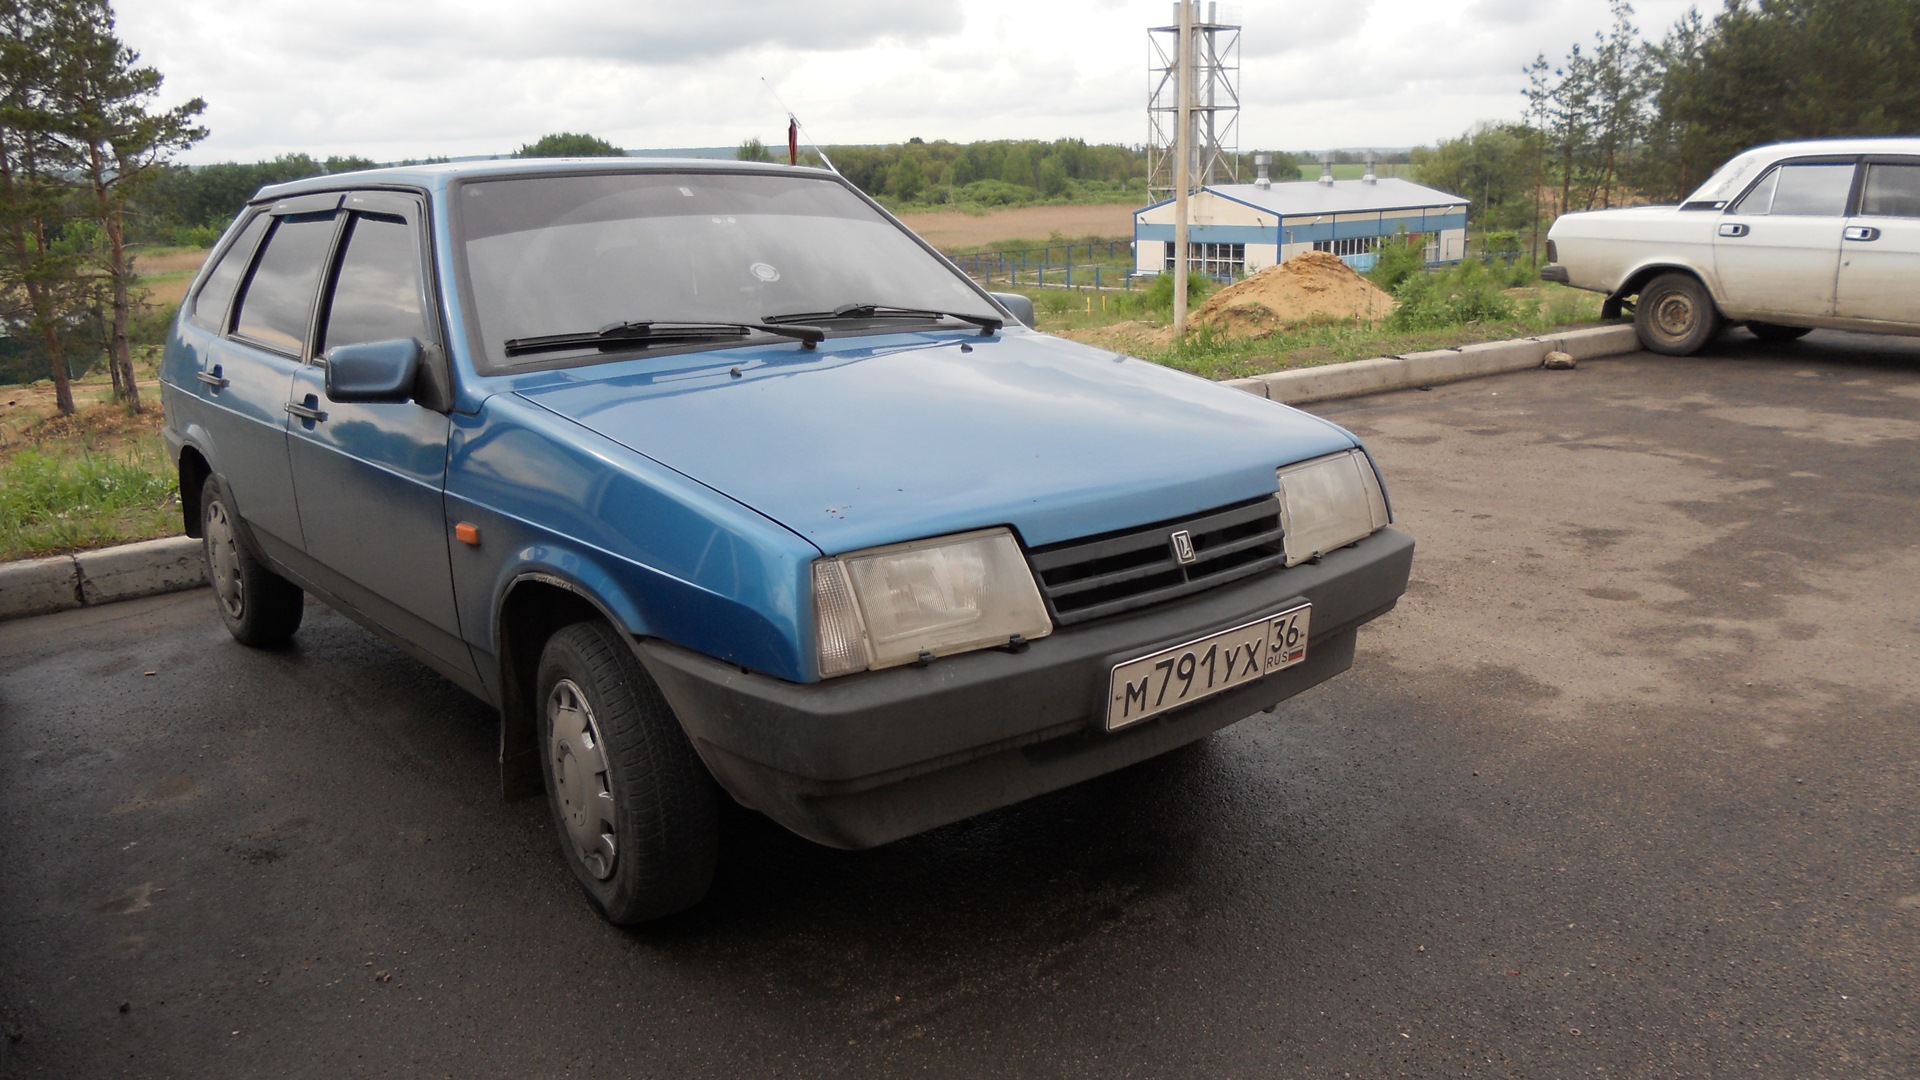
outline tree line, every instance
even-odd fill
[[[0,0],[0,317],[10,330],[19,330],[44,353],[62,414],[74,412],[65,354],[89,337],[104,345],[116,399],[137,410],[141,401],[131,362],[128,326],[136,299],[126,225],[129,203],[158,175],[167,158],[206,135],[196,122],[205,105],[199,98],[167,110],[152,105],[163,78],[116,36],[113,10],[106,0]]]
[[[1920,4],[1910,0],[1729,0],[1711,20],[1691,9],[1657,42],[1642,37],[1629,0],[1611,0],[1609,26],[1587,43],[1574,43],[1556,64],[1543,53],[1524,69],[1523,110],[1516,120],[1485,124],[1413,154],[1420,181],[1470,198],[1483,229],[1535,232],[1555,213],[1635,203],[1679,201],[1726,160],[1749,147],[1791,139],[1920,133]]]

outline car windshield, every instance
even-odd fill
[[[1745,152],[1729,160],[1717,170],[1684,201],[1683,206],[1723,204],[1738,195],[1757,174],[1777,156],[1777,152],[1765,148]]]
[[[472,182],[460,187],[458,216],[468,285],[486,370],[593,363],[624,353],[584,343],[580,348],[509,357],[506,343],[559,335],[591,334],[610,325],[652,322],[761,324],[769,317],[798,312],[831,312],[849,303],[998,319],[999,315],[970,283],[839,182],[821,176],[693,171],[531,176]],[[706,348],[739,343],[718,338]]]

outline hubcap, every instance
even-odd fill
[[[210,574],[218,603],[229,618],[239,620],[244,614],[244,585],[240,570],[240,560],[233,528],[223,502],[216,500],[208,505],[204,530]]]
[[[1690,298],[1679,292],[1660,297],[1654,313],[1657,327],[1663,334],[1675,338],[1685,337],[1693,328],[1696,317],[1695,308]]]
[[[550,693],[547,704],[549,759],[564,826],[581,861],[599,881],[611,877],[616,857],[616,815],[603,745],[589,701],[572,679],[560,679]]]

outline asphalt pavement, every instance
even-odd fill
[[[1097,781],[866,853],[818,849],[743,811],[731,815],[715,893],[696,912],[643,932],[609,928],[590,911],[561,863],[544,803],[498,800],[489,710],[352,624],[316,605],[290,650],[253,652],[228,640],[204,590],[0,623],[0,1076],[980,1076],[1040,1077],[1641,1076],[1894,1077],[1920,1076],[1920,724],[1920,537],[1920,341],[1828,333],[1769,347],[1737,333],[1691,360],[1635,354],[1312,407],[1364,435],[1382,461],[1400,524],[1420,541],[1411,589],[1398,610],[1363,631],[1354,671],[1193,747]]]

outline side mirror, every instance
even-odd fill
[[[342,346],[326,351],[326,394],[335,402],[397,403],[411,400],[422,357],[422,345],[412,337],[385,341]]]
[[[995,292],[988,294],[1027,328],[1032,329],[1036,328],[1036,320],[1034,304],[1030,298],[1020,294]]]

